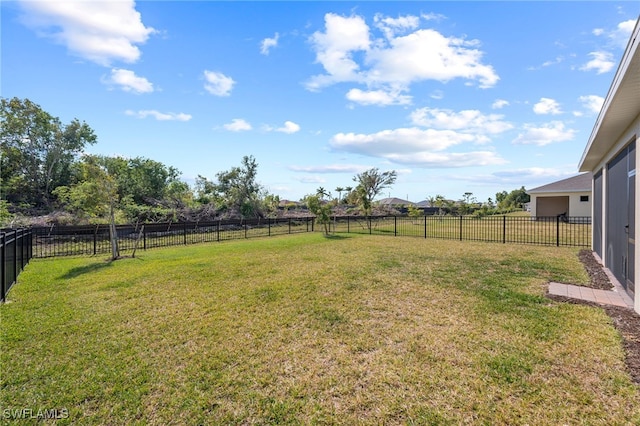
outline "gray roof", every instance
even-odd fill
[[[397,198],[386,198],[376,201],[381,205],[413,205],[414,203],[410,201]]]
[[[572,177],[534,188],[527,191],[527,193],[545,193],[568,192],[590,192],[592,187],[592,173],[588,172]]]

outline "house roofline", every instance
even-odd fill
[[[579,171],[593,171],[602,154],[603,156],[607,152],[592,152],[605,149],[602,145],[606,143],[610,139],[603,140],[599,138],[603,129],[603,123],[610,112],[615,113],[618,99],[616,96],[618,95],[621,87],[623,87],[624,79],[631,63],[638,54],[638,45],[640,42],[640,15],[639,15],[617,70],[602,107],[599,113],[578,166]],[[628,122],[619,132],[618,137],[632,123]]]

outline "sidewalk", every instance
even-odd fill
[[[551,282],[549,284],[549,294],[593,302],[600,304],[618,306],[633,309],[633,302],[627,293],[621,288],[614,284],[615,290],[603,290],[574,285]]]

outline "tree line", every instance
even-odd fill
[[[180,179],[181,171],[154,160],[141,157],[132,158],[86,154],[84,150],[97,142],[97,135],[86,122],[74,119],[66,125],[31,100],[15,98],[0,98],[0,226],[6,226],[17,216],[36,216],[61,211],[65,213],[57,220],[72,223],[105,222],[141,222],[218,219],[223,218],[257,218],[277,215],[280,202],[279,196],[268,192],[257,180],[258,164],[254,156],[243,156],[240,165],[217,173],[212,180],[198,174],[194,189]],[[301,201],[310,212],[321,218],[331,215],[332,210],[341,205],[356,206],[358,214],[371,215],[374,208],[374,200],[382,191],[395,183],[397,176],[395,171],[383,171],[373,168],[353,177],[353,186],[337,187],[338,198],[332,197],[329,191],[321,187],[315,193],[306,195]],[[496,194],[496,203],[489,201],[493,208],[507,209],[522,203],[528,194],[523,189]],[[467,193],[455,206],[465,212],[477,210],[480,205],[472,197],[472,193]],[[433,206],[441,206],[442,212],[452,212],[453,206],[443,197],[439,195],[430,200]]]

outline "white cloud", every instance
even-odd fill
[[[325,179],[318,176],[305,176],[307,177],[303,177],[296,179],[296,180],[302,183],[312,183],[316,184],[318,183],[322,184],[326,182],[326,180]]]
[[[370,42],[369,37],[369,28],[361,17],[356,16],[350,17],[343,17],[329,12],[325,17],[325,32],[315,32],[311,37],[311,41],[316,52],[316,61],[322,64],[328,74],[314,77],[313,76],[307,87],[313,91],[337,81],[357,81],[361,79],[357,75],[359,66],[352,58],[352,52],[365,51],[369,49]]]
[[[380,14],[376,14],[374,17],[374,23],[385,35],[387,39],[391,39],[398,33],[405,33],[410,30],[418,28],[420,17],[408,15],[396,18],[386,17]]]
[[[631,35],[636,24],[636,20],[632,19],[630,20],[624,21],[618,24],[616,28],[609,36],[609,37],[615,44],[624,49],[629,41]]]
[[[487,134],[498,134],[504,132],[513,128],[513,125],[503,120],[504,116],[497,114],[492,114],[486,115],[477,110],[465,110],[457,112],[450,110],[425,107],[412,112],[410,117],[413,123],[424,127],[428,127],[465,132],[480,137]]]
[[[373,90],[365,91],[355,88],[349,91],[346,95],[346,98],[351,101],[363,105],[376,105],[380,106],[399,105],[406,105],[411,103],[412,97],[407,95],[403,95],[398,91]]]
[[[415,127],[386,130],[370,134],[338,133],[331,138],[330,145],[334,150],[382,158],[395,163],[404,164],[411,164],[421,167],[460,167],[476,165],[500,164],[505,161],[492,151],[464,152],[459,153],[443,152],[448,148],[465,143],[475,142],[481,138],[475,135],[448,130],[420,129]]]
[[[566,129],[564,123],[559,121],[552,121],[552,122],[539,126],[528,124],[524,124],[524,132],[519,134],[513,143],[518,144],[530,144],[540,146],[544,146],[552,143],[568,141],[573,139],[576,133],[576,131],[572,129]]]
[[[252,127],[250,123],[243,119],[240,119],[236,118],[238,119],[233,119],[231,123],[224,124],[223,127],[227,130],[235,132],[252,130]]]
[[[501,109],[506,106],[507,106],[511,104],[506,100],[500,99],[498,99],[492,104],[491,108],[494,109]]]
[[[268,125],[263,125],[262,130],[266,132],[272,132],[274,131],[289,134],[297,133],[301,128],[297,123],[290,121],[286,121],[282,127],[275,127]]]
[[[273,38],[266,38],[262,40],[261,44],[260,53],[264,55],[268,55],[270,53],[270,49],[274,47],[277,47],[279,38],[279,34],[276,32]]]
[[[426,80],[445,82],[458,78],[464,79],[470,82],[477,81],[480,87],[485,88],[494,86],[499,78],[492,66],[481,63],[483,54],[478,48],[479,41],[446,36],[432,29],[417,29],[419,21],[418,17],[406,16],[398,18],[386,18],[377,14],[374,23],[382,32],[384,37],[374,38],[370,28],[361,16],[345,17],[330,13],[325,15],[325,32],[315,32],[310,39],[316,55],[316,61],[324,67],[325,73],[311,77],[305,86],[310,90],[317,90],[333,84],[346,82],[366,84],[369,92],[378,94],[380,90],[387,93],[406,91],[411,83]],[[397,37],[398,32],[408,33]]]
[[[533,108],[534,114],[545,115],[550,114],[554,115],[563,114],[560,108],[560,104],[555,100],[550,98],[546,98],[542,97],[538,103],[534,104]]]
[[[371,168],[367,166],[357,165],[345,165],[341,164],[339,165],[309,166],[298,166],[294,165],[287,167],[291,170],[296,172],[317,173],[352,173],[360,173]]]
[[[440,90],[434,90],[429,96],[433,99],[440,100],[444,98],[444,92]]]
[[[124,69],[112,69],[109,78],[102,78],[102,82],[106,84],[119,86],[123,91],[137,93],[135,94],[150,93],[154,91],[153,84],[146,79],[147,78],[137,76],[133,71]]]
[[[531,188],[575,175],[575,171],[562,170],[566,168],[561,166],[554,168],[546,168],[536,167],[512,169],[501,170],[485,175],[453,175],[446,177],[449,179],[454,179],[467,181],[475,183],[479,183],[496,185],[508,185],[521,186],[525,184],[526,188]]]
[[[507,162],[493,151],[474,151],[476,152],[452,153],[437,153],[423,152],[411,155],[403,154],[394,154],[387,157],[390,161],[401,164],[413,165],[420,167],[440,168],[469,167],[482,166],[499,165]]]
[[[236,82],[232,78],[225,75],[219,72],[205,70],[204,72],[205,82],[204,88],[211,94],[217,96],[229,96],[233,87]]]
[[[608,31],[602,28],[597,28],[592,31],[593,34],[597,36],[605,36],[615,47],[624,49],[626,46],[636,23],[636,19],[632,19],[625,21],[621,22],[617,25],[615,29]]]
[[[145,43],[150,35],[156,31],[152,28],[145,26],[142,22],[140,13],[136,11],[134,0],[113,1],[21,1],[24,13],[21,19],[29,27],[35,30],[41,35],[67,47],[72,54],[104,66],[109,66],[113,61],[136,62],[141,54],[137,45]]]
[[[603,51],[598,51],[594,52],[590,52],[589,55],[593,58],[579,69],[585,71],[595,70],[597,74],[605,73],[611,70],[615,65],[612,59],[614,57],[611,53]]]
[[[579,96],[579,100],[583,105],[585,109],[592,113],[598,114],[600,111],[604,102],[604,98],[600,96],[594,95],[589,95],[585,96]]]
[[[275,129],[276,131],[288,134],[292,134],[297,132],[300,130],[300,126],[297,124],[291,121],[285,121],[284,126],[279,128]]]
[[[146,118],[150,116],[154,118],[159,121],[188,121],[193,117],[189,114],[181,113],[163,113],[156,110],[144,110],[136,111],[128,110],[124,112],[127,115],[136,117],[142,119]]]

